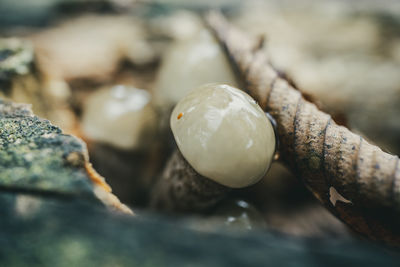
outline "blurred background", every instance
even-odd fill
[[[211,8],[221,10],[233,24],[251,34],[266,36],[265,52],[270,56],[272,64],[294,82],[300,90],[310,95],[322,110],[330,113],[336,120],[391,153],[400,154],[400,13],[400,1],[337,0],[247,1],[231,0],[193,1],[173,0],[145,1],[123,0],[0,0],[0,96],[19,102],[31,103],[35,113],[59,126],[66,132],[82,138],[87,144],[91,160],[96,170],[105,177],[118,197],[133,208],[147,210],[151,196],[151,189],[175,146],[169,127],[168,119],[172,108],[181,97],[194,88],[205,83],[216,82],[237,85],[236,78],[219,46],[203,24],[202,15]],[[321,207],[308,192],[284,166],[276,163],[260,183],[244,190],[234,191],[226,201],[197,220],[192,221],[195,228],[236,227],[247,230],[255,228],[269,229],[299,236],[347,237],[351,235],[345,226]]]

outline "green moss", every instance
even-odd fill
[[[82,157],[86,148],[83,143],[74,137],[63,134],[61,130],[55,126],[51,125],[49,121],[33,116],[26,106],[14,104],[0,100],[0,186],[8,188],[21,188],[28,190],[48,191],[66,194],[84,194],[89,196],[93,196],[92,189],[92,183],[88,178],[84,166],[84,161],[77,165],[76,163],[72,166],[67,159],[68,155],[72,153],[79,153]]]
[[[23,75],[28,73],[30,68],[33,63],[34,59],[34,52],[33,48],[29,42],[14,38],[2,38],[0,41],[0,78],[5,78],[8,76],[19,75]]]

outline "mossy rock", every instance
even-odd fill
[[[10,190],[16,190],[49,192],[72,195],[93,196],[93,185],[86,172],[84,166],[84,154],[86,149],[84,144],[76,138],[68,135],[62,134],[61,130],[55,126],[51,125],[49,121],[41,119],[31,114],[26,105],[14,104],[0,100],[0,186]]]
[[[28,105],[9,102],[0,99],[0,189],[4,191],[46,196],[50,195],[59,198],[81,199],[90,202],[94,205],[98,204],[129,213],[129,209],[120,203],[117,198],[110,193],[110,189],[103,179],[92,169],[88,159],[86,145],[78,138],[62,133],[61,129],[53,125],[47,120],[42,119],[32,114]]]

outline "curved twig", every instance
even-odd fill
[[[212,13],[207,18],[207,23],[225,50],[233,66],[248,93],[257,101],[264,110],[269,112],[277,121],[280,141],[280,158],[306,185],[319,201],[335,215],[350,226],[354,230],[374,240],[378,240],[393,245],[400,245],[400,231],[398,227],[400,220],[400,164],[398,156],[393,155],[383,152],[380,148],[369,143],[360,136],[353,133],[345,127],[339,126],[332,120],[331,116],[321,111],[313,104],[304,99],[299,91],[292,87],[288,81],[279,76],[278,72],[272,67],[266,54],[260,48],[259,39],[251,37],[231,26],[223,17],[216,13]],[[332,187],[350,201],[330,202],[330,194]]]

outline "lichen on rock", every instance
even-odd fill
[[[75,197],[97,201],[99,197],[104,204],[125,211],[130,210],[120,203],[116,197],[110,194],[110,188],[100,176],[91,169],[85,144],[75,137],[64,134],[58,127],[54,126],[48,121],[33,115],[28,105],[9,102],[0,99],[0,188],[7,191],[26,192],[36,194],[48,194]]]

